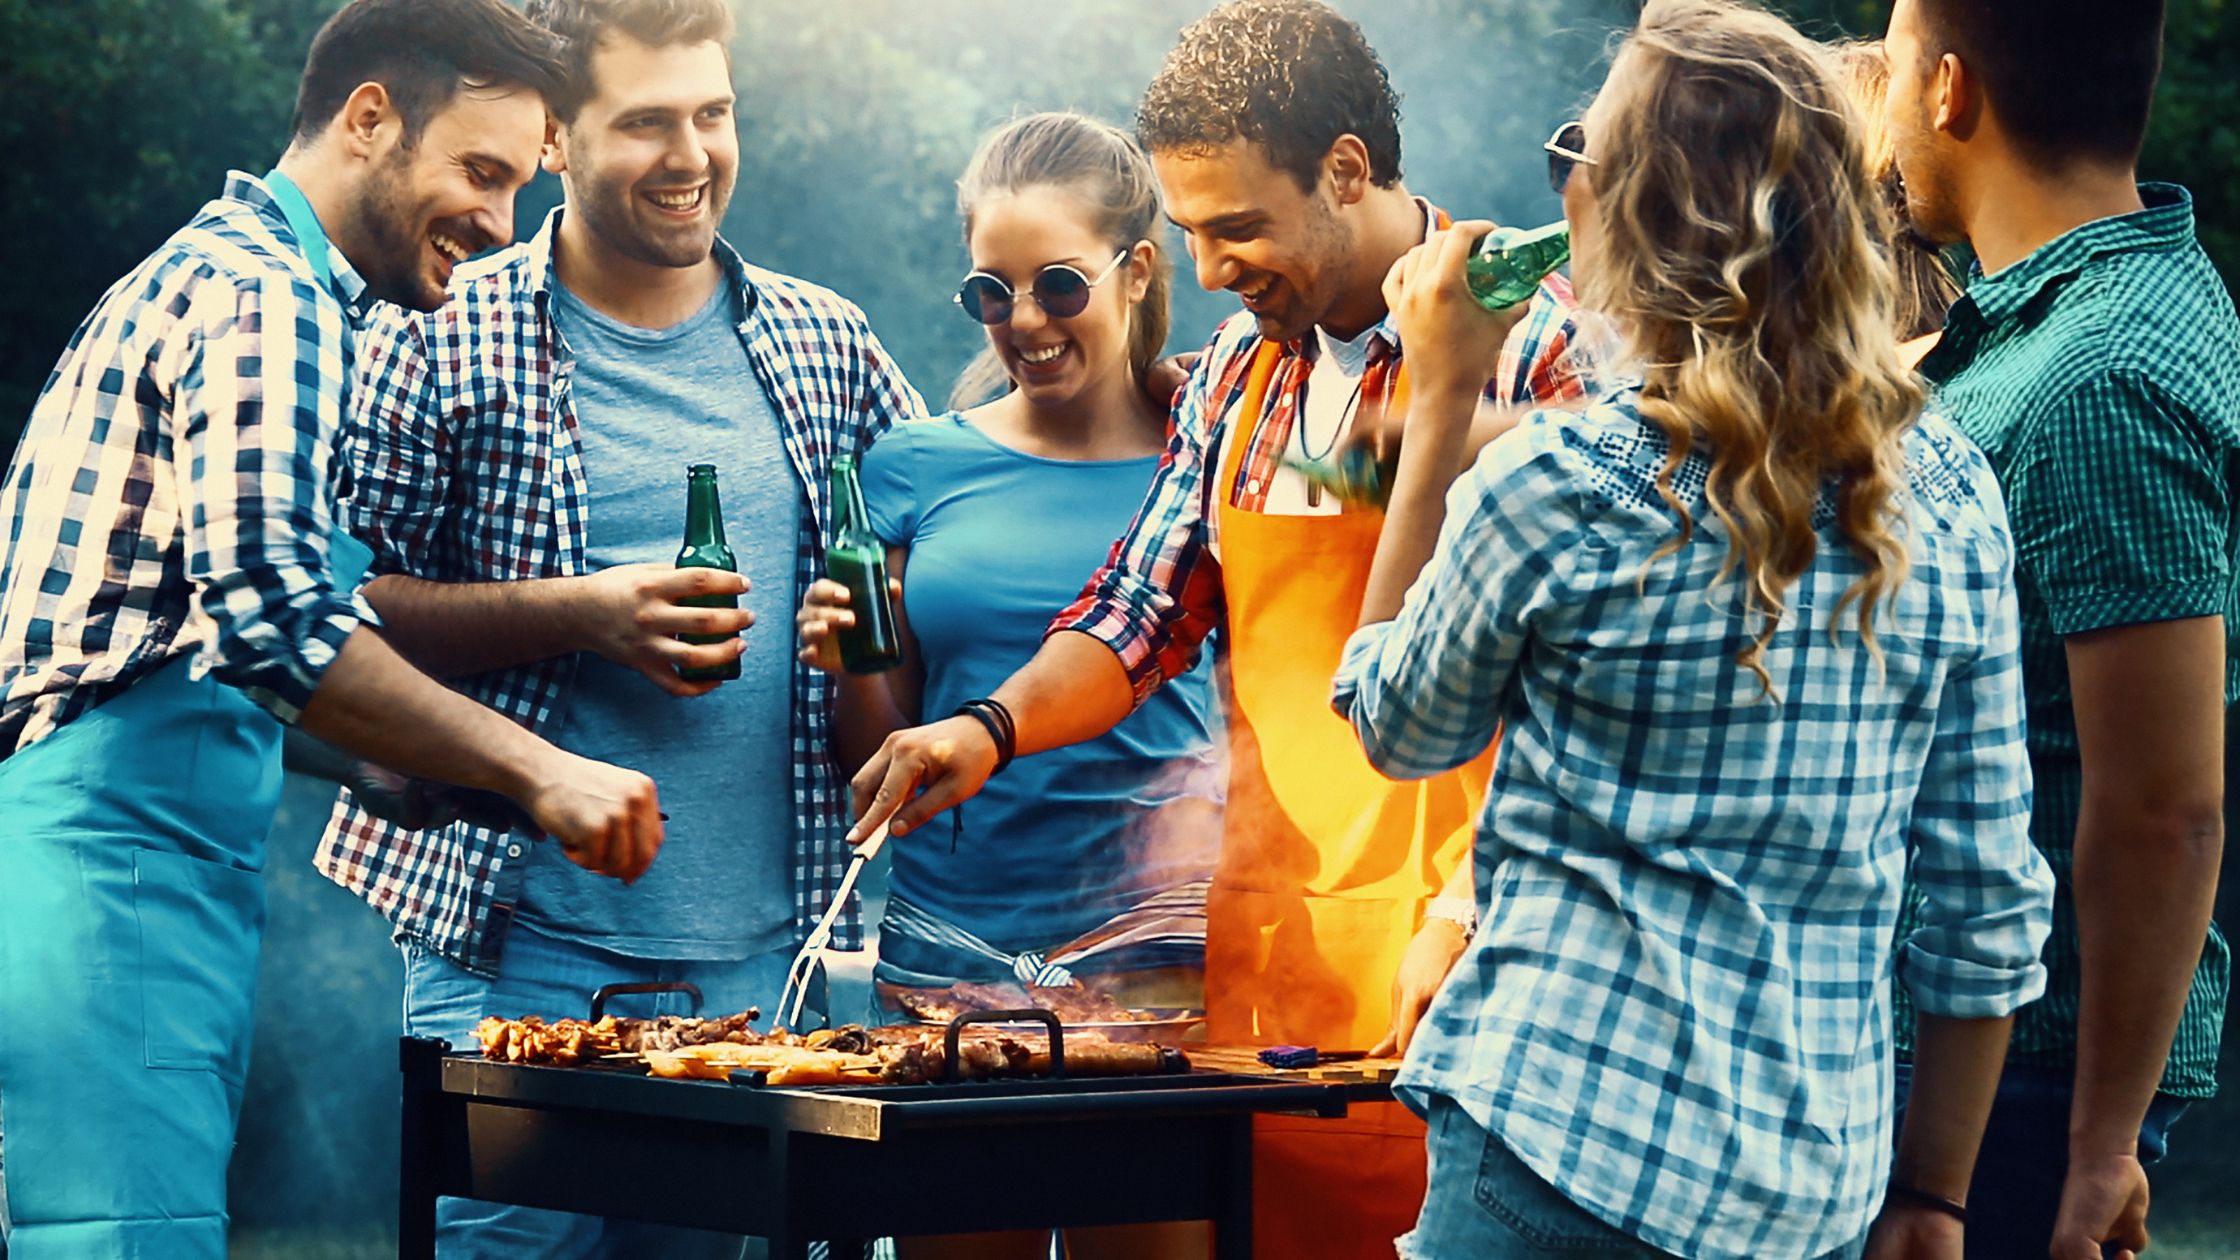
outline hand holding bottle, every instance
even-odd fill
[[[1383,292],[1400,337],[1413,387],[1418,396],[1482,392],[1485,382],[1495,376],[1501,350],[1524,309],[1522,304],[1496,312],[1487,310],[1471,292],[1466,270],[1475,246],[1495,227],[1488,221],[1470,221],[1437,232],[1396,262],[1384,281]]]
[[[687,601],[711,596],[733,599],[749,590],[749,583],[737,573],[711,568],[678,568],[656,563],[614,566],[581,578],[581,597],[576,603],[580,642],[604,658],[635,669],[672,695],[695,696],[713,689],[720,680],[686,681],[677,671],[719,669],[738,660],[745,646],[739,634],[754,623],[751,612],[735,608],[694,606]],[[723,636],[716,643],[691,644],[680,639],[682,635]]]
[[[839,646],[839,633],[853,627],[857,621],[847,586],[829,579],[820,579],[811,585],[797,614],[797,634],[801,646],[797,653],[798,659],[813,668],[835,674],[846,673]],[[890,600],[901,600],[901,583],[898,579],[888,578]]]

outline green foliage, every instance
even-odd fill
[[[0,282],[0,383],[37,387],[84,310],[108,285],[178,226],[195,205],[217,192],[226,167],[266,169],[285,121],[295,76],[276,74],[242,7],[205,0],[85,0],[65,5],[36,0],[0,0],[0,182],[0,238],[11,242]]]
[[[737,5],[742,170],[726,233],[753,260],[824,283],[862,304],[914,382],[938,401],[983,336],[946,300],[966,263],[954,206],[954,182],[983,130],[1021,110],[1072,107],[1124,123],[1179,28],[1209,5],[1207,0],[755,0]],[[72,328],[101,292],[219,189],[224,168],[265,169],[282,147],[296,79],[310,36],[337,0],[0,0],[0,238],[12,242],[0,279],[0,450],[4,450]],[[1537,147],[1556,124],[1576,115],[1602,74],[1609,35],[1638,9],[1636,0],[1340,0],[1380,50],[1401,93],[1407,184],[1459,214],[1536,224],[1558,213]],[[2167,65],[2143,170],[2194,189],[2203,238],[2229,278],[2240,274],[2240,43],[2228,32],[2236,0],[2171,0]],[[1883,0],[1771,0],[1814,36],[1879,33],[1888,13]],[[1198,344],[1235,302],[1199,291],[1178,251],[1174,348]],[[517,225],[529,232],[560,194],[546,177],[522,196]]]

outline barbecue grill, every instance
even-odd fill
[[[434,1039],[404,1037],[400,1255],[432,1257],[436,1198],[442,1195],[691,1226],[767,1238],[773,1260],[805,1258],[811,1240],[829,1241],[836,1259],[864,1253],[867,1239],[889,1236],[1205,1219],[1213,1222],[1215,1256],[1238,1260],[1251,1255],[1252,1116],[1273,1111],[1339,1116],[1360,1092],[1344,1085],[1185,1069],[1152,1076],[958,1081],[915,1085],[770,1087],[745,1071],[729,1082],[658,1079],[626,1067],[550,1067],[492,1061]],[[1062,1036],[1052,1036],[1054,1066],[1062,1073]]]

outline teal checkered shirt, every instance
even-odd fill
[[[2143,211],[2089,223],[2053,240],[2019,263],[1973,283],[1921,370],[1938,386],[1938,406],[1986,451],[2006,493],[2016,545],[2029,749],[2036,787],[2030,833],[2058,878],[2045,997],[2018,1013],[2009,1060],[2067,1071],[2074,1066],[2081,966],[2070,878],[2083,777],[2063,638],[2110,627],[2222,614],[2229,634],[2240,627],[2240,586],[2235,583],[2240,517],[2240,332],[2231,298],[2195,238],[2191,198],[2175,185],[2142,185]],[[2187,1099],[2212,1096],[2230,966],[2228,947],[2212,925],[2162,1081],[2163,1091]],[[2228,651],[2225,700],[2240,698],[2240,655]],[[1911,1013],[1899,1012],[1900,1052],[1910,1049]]]

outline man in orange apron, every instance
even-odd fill
[[[1189,26],[1143,100],[1138,126],[1205,288],[1237,291],[1247,309],[1221,326],[1178,401],[1170,444],[1143,509],[1078,603],[1058,617],[1037,656],[973,711],[894,736],[857,778],[860,834],[892,811],[896,836],[974,792],[1007,757],[1077,742],[1107,731],[1164,680],[1185,673],[1207,635],[1219,628],[1227,647],[1231,774],[1222,853],[1208,902],[1207,997],[1212,1042],[1362,1049],[1406,1033],[1466,936],[1426,911],[1472,918],[1466,857],[1491,757],[1423,782],[1393,783],[1373,769],[1327,699],[1344,643],[1354,626],[1384,516],[1315,485],[1300,470],[1398,423],[1407,384],[1381,285],[1395,261],[1449,220],[1400,184],[1396,101],[1377,58],[1355,26],[1315,0],[1239,0]],[[1424,1190],[1423,1125],[1397,1103],[1357,1108],[1346,1119],[1265,1118],[1256,1140],[1256,1251],[1263,1256],[1384,1256],[1412,1224]],[[1500,402],[1544,402],[1580,393],[1561,280],[1544,287],[1510,337],[1488,397]],[[1407,958],[1409,977],[1397,1012],[1393,988]]]

